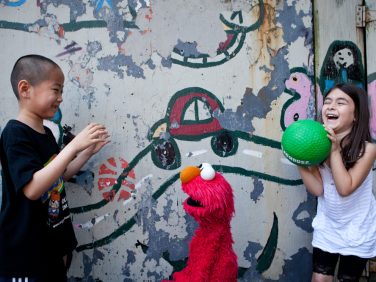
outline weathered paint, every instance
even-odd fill
[[[185,197],[179,184],[179,172],[184,166],[210,162],[231,183],[235,197],[235,216],[232,222],[232,229],[239,267],[239,281],[310,281],[312,221],[315,211],[315,199],[306,193],[296,168],[284,158],[280,148],[281,133],[298,112],[300,118],[315,118],[313,58],[312,4],[309,0],[285,1],[214,1],[167,1],[117,0],[77,1],[73,0],[17,1],[0,0],[0,37],[3,47],[0,57],[3,63],[0,84],[3,90],[0,117],[0,129],[16,111],[16,102],[8,82],[12,65],[19,56],[29,53],[40,53],[54,59],[62,68],[66,76],[60,121],[50,121],[63,129],[63,136],[56,137],[67,141],[91,120],[105,123],[111,134],[112,142],[96,155],[66,187],[79,244],[69,274],[70,279],[109,281],[159,281],[184,267],[189,252],[188,245],[197,225],[183,210],[182,203]],[[330,77],[324,73],[317,80]]]

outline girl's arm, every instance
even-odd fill
[[[303,182],[306,187],[307,191],[309,192],[315,196],[321,196],[323,193],[323,185],[321,177],[319,170],[317,166],[308,167],[298,166],[299,172],[302,178]]]
[[[365,152],[363,156],[359,159],[353,167],[348,170],[347,171],[345,167],[339,150],[332,151],[330,158],[330,164],[336,188],[338,193],[342,196],[347,196],[354,192],[363,182],[369,173],[372,168],[374,162],[376,158],[376,145],[371,143],[367,143],[365,148]]]

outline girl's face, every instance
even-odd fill
[[[324,124],[332,128],[337,135],[341,133],[348,134],[351,130],[355,117],[355,105],[353,100],[346,93],[339,89],[334,89],[326,96],[322,110],[322,117]]]

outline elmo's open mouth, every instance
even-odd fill
[[[187,200],[187,204],[190,206],[198,207],[202,207],[202,206],[201,202],[200,202],[189,197]]]

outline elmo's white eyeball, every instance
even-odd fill
[[[202,179],[207,180],[213,180],[215,176],[215,171],[212,166],[208,163],[202,163],[200,166],[200,171],[201,169],[200,175]]]

